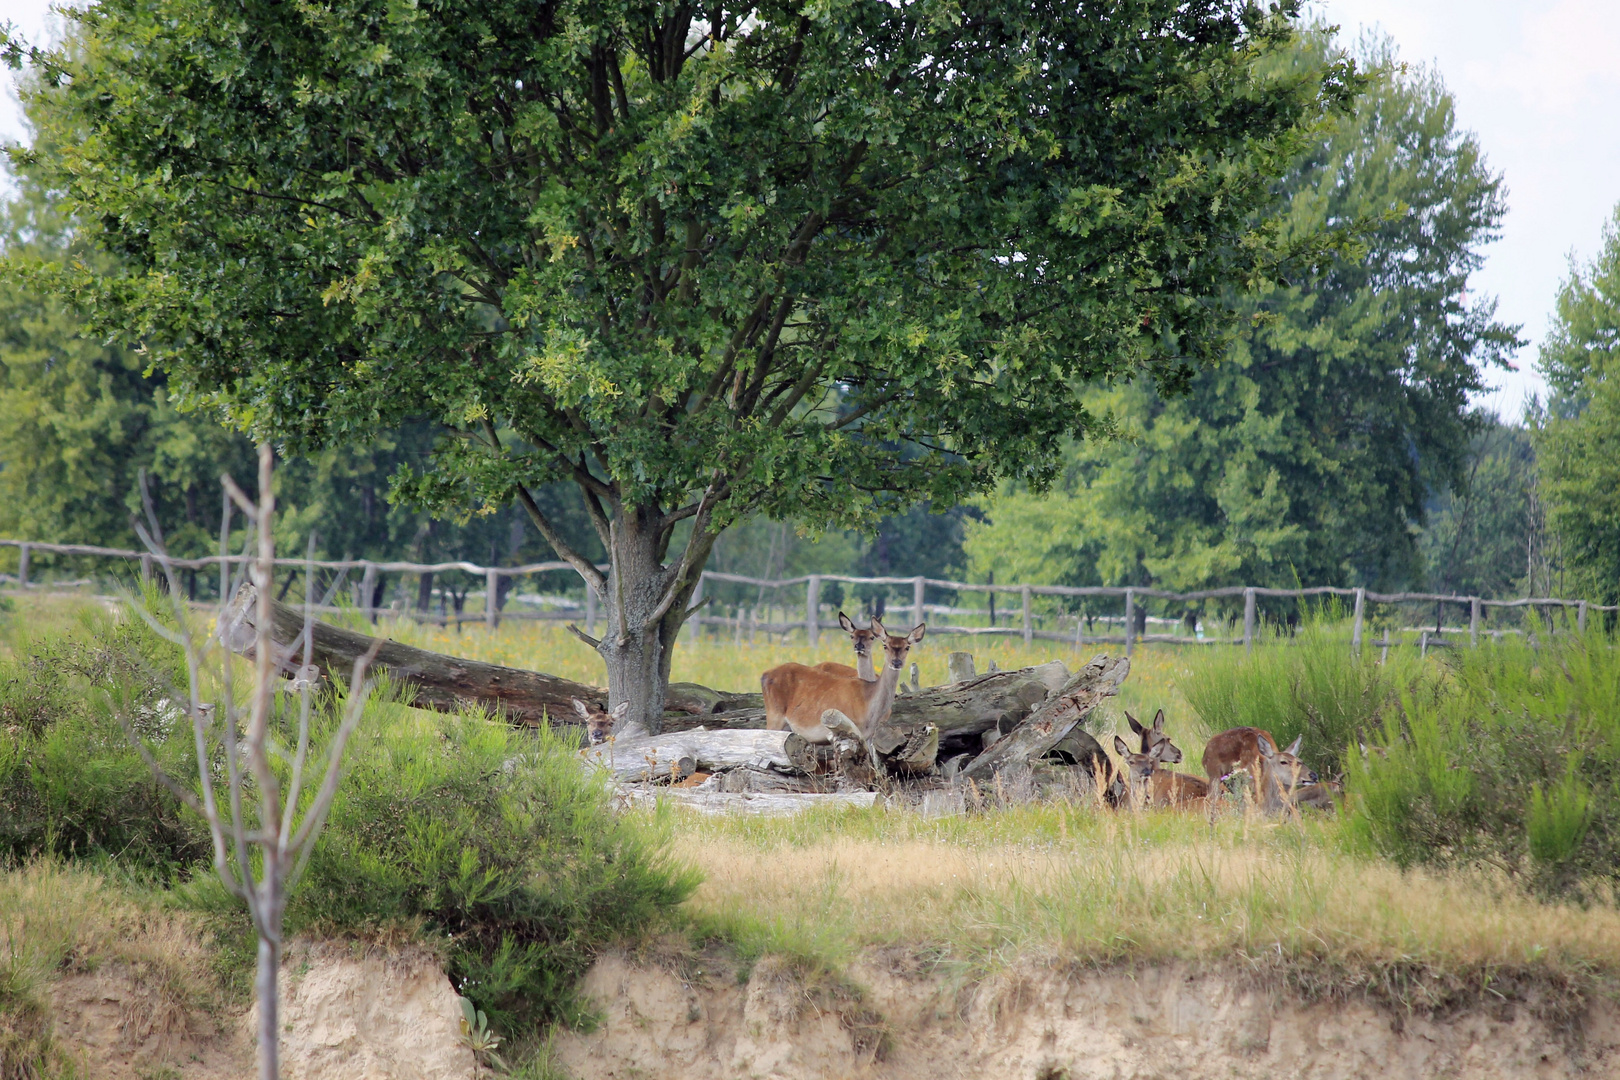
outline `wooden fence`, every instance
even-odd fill
[[[694,596],[694,605],[701,604],[708,583],[727,583],[776,590],[804,587],[803,621],[750,621],[698,613],[689,621],[692,626],[716,625],[769,633],[786,633],[803,628],[810,646],[817,646],[821,630],[838,628],[836,623],[823,620],[822,588],[825,583],[911,588],[912,602],[908,609],[912,623],[926,622],[929,608],[925,595],[929,588],[969,594],[1017,596],[1021,624],[1007,627],[930,624],[931,633],[1020,636],[1026,645],[1038,639],[1084,644],[1124,644],[1128,656],[1137,642],[1241,645],[1251,650],[1258,636],[1257,602],[1261,598],[1299,599],[1332,596],[1352,601],[1352,645],[1361,648],[1368,604],[1429,603],[1467,608],[1469,644],[1478,644],[1485,608],[1575,609],[1577,630],[1585,630],[1590,612],[1620,612],[1620,605],[1600,605],[1583,599],[1537,598],[1504,600],[1436,593],[1376,593],[1363,588],[1320,586],[1291,589],[1239,585],[1183,592],[1142,587],[1070,586],[973,583],[923,577],[863,577],[814,573],[785,579],[764,579],[704,570]],[[564,620],[579,617],[573,612],[502,612],[499,580],[573,569],[560,560],[509,567],[488,567],[464,561],[426,564],[400,561],[276,559],[277,567],[362,572],[357,607],[374,620],[383,613],[421,618],[419,611],[392,612],[371,606],[379,573],[440,573],[457,571],[485,579],[483,621],[493,628],[503,617]],[[1196,638],[1170,634],[1131,633],[1139,621],[1139,601],[1150,599],[1184,603],[1243,597],[1242,635]],[[19,548],[17,585],[28,588],[33,553],[139,561],[143,579],[150,579],[154,565],[164,563],[175,569],[199,570],[250,561],[252,556],[162,557],[148,553],[93,546],[0,539],[0,547]],[[1122,634],[1086,635],[1087,617],[1077,615],[1074,633],[1036,629],[1033,606],[1035,597],[1124,599]],[[592,634],[597,617],[594,591],[586,588],[583,615]],[[1423,632],[1419,648],[1450,645],[1438,629]],[[1386,651],[1393,643],[1386,634],[1380,644]]]

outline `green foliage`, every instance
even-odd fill
[[[566,739],[546,732],[519,733],[476,716],[428,716],[385,704],[373,707],[351,744],[346,777],[306,874],[290,899],[286,926],[358,930],[424,925],[450,938],[450,971],[461,991],[501,1029],[513,1033],[539,1020],[580,1019],[584,1006],[573,989],[599,946],[617,936],[642,930],[686,898],[696,883],[693,874],[670,865],[657,832],[615,814],[599,781],[582,773]]]
[[[1428,587],[1437,592],[1497,599],[1523,595],[1527,586],[1527,553],[1532,527],[1538,464],[1530,430],[1487,418],[1485,427],[1474,439],[1469,452],[1464,482],[1442,493],[1429,508],[1429,524],[1418,541]]]
[[[1362,222],[1361,249],[1343,256],[1319,276],[1262,287],[1242,302],[1252,321],[1223,364],[1193,377],[1184,396],[1165,395],[1148,380],[1126,381],[1086,396],[1088,411],[1115,418],[1124,438],[1076,445],[1054,497],[1013,489],[986,507],[993,525],[969,524],[966,546],[975,575],[994,571],[998,580],[1087,585],[1153,585],[1180,590],[1232,584],[1399,583],[1419,576],[1413,526],[1422,522],[1429,491],[1457,482],[1477,419],[1470,416],[1467,395],[1481,386],[1481,370],[1515,342],[1513,330],[1492,321],[1492,301],[1465,302],[1465,288],[1505,210],[1501,180],[1487,170],[1474,138],[1456,129],[1450,96],[1435,75],[1396,64],[1387,44],[1373,42],[1367,52],[1380,71],[1352,114],[1335,120],[1293,162],[1281,186],[1289,202],[1281,226],[1285,237],[1306,237],[1334,222]],[[1288,61],[1302,67],[1329,62],[1341,48],[1320,34],[1309,36]]]
[[[1567,627],[1555,635],[1542,626],[1535,645],[1514,637],[1447,656],[1448,678],[1430,694],[1402,696],[1399,709],[1387,711],[1368,757],[1351,756],[1347,787],[1354,793],[1347,828],[1351,840],[1407,865],[1489,863],[1519,874],[1542,892],[1593,895],[1586,883],[1620,876],[1620,656],[1611,637],[1595,631],[1580,636]]]
[[[1180,682],[1181,692],[1211,733],[1243,725],[1270,731],[1282,747],[1303,736],[1302,758],[1325,777],[1344,771],[1348,753],[1353,755],[1356,744],[1377,730],[1402,693],[1417,693],[1425,683],[1421,660],[1409,650],[1394,650],[1382,665],[1371,648],[1358,654],[1351,648],[1349,628],[1334,605],[1310,611],[1298,634],[1278,642],[1267,640],[1250,654],[1224,647],[1196,658],[1193,676]]]
[[[16,658],[0,663],[0,855],[15,860],[46,853],[78,857],[109,856],[132,868],[172,873],[208,854],[206,831],[153,776],[129,742],[117,711],[129,717],[171,774],[182,779],[196,776],[188,718],[167,700],[184,681],[174,650],[137,621],[94,611],[83,614],[76,628],[23,645]]]
[[[1535,433],[1549,526],[1562,542],[1562,559],[1576,574],[1576,587],[1611,603],[1620,598],[1620,210],[1617,206],[1614,219],[1605,227],[1602,249],[1589,266],[1575,265],[1559,293],[1553,325],[1542,347],[1539,366],[1554,388],[1554,395]]]

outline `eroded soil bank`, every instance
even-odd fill
[[[722,953],[678,962],[639,961],[617,953],[603,957],[588,975],[587,990],[604,1017],[596,1032],[561,1034],[555,1046],[558,1061],[578,1080],[758,1077],[779,1080],[868,1077],[902,1080],[1088,1080],[1092,1078],[1371,1078],[1403,1080],[1620,1076],[1620,1006],[1605,998],[1571,1010],[1531,990],[1435,1013],[1401,1010],[1360,1000],[1308,1003],[1237,974],[1196,973],[1182,966],[1062,973],[1032,968],[973,986],[954,984],[892,957],[866,955],[849,972],[850,986],[807,983],[778,961],[762,960],[744,981]]]

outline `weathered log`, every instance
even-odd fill
[[[575,698],[606,705],[607,691],[552,675],[445,655],[386,640],[378,651],[374,663],[413,691],[415,706],[449,712],[472,706],[501,711],[513,722],[535,725],[549,718],[551,723],[578,723],[571,701]],[[375,637],[317,621],[312,624],[312,660],[324,675],[346,681],[355,661],[372,649]],[[693,717],[692,725],[704,723],[703,715],[718,710],[762,706],[760,695],[733,695],[690,684],[672,684],[665,705]],[[246,583],[230,604],[220,628],[221,641],[238,653],[251,656],[257,591]],[[290,655],[285,666],[290,673],[302,664],[303,612],[299,607],[274,602],[272,638]]]
[[[637,781],[687,775],[696,769],[712,772],[741,767],[760,769],[788,770],[795,767],[783,749],[788,732],[753,731],[690,731],[628,741],[616,741],[580,750],[582,761],[607,769],[619,781]],[[672,765],[680,769],[672,774]]]
[[[624,788],[617,794],[628,805],[648,805],[663,800],[707,814],[739,813],[769,815],[785,815],[825,806],[868,808],[875,804],[877,797],[873,792],[807,793],[732,793],[699,789],[653,788]]]
[[[983,780],[1015,763],[1024,764],[1038,759],[1061,740],[1103,700],[1116,694],[1131,666],[1125,657],[1111,658],[1102,653],[1073,675],[1062,688],[1039,706],[1016,728],[961,769],[959,774],[965,779]]]

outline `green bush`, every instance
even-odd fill
[[[575,984],[603,943],[644,928],[683,901],[697,884],[694,874],[670,864],[659,829],[614,813],[602,784],[579,769],[571,741],[547,731],[519,732],[480,717],[422,714],[386,702],[373,705],[351,744],[347,773],[324,834],[287,908],[288,931],[309,927],[365,931],[400,925],[424,925],[449,936],[449,972],[462,992],[507,1033],[539,1021],[580,1019]]]
[[[1501,867],[1546,894],[1584,895],[1592,881],[1620,879],[1620,658],[1613,639],[1600,632],[1548,634],[1544,627],[1535,644],[1521,637],[1456,651],[1443,660],[1449,672],[1443,686],[1429,696],[1404,696],[1383,722],[1370,755],[1349,761],[1349,788],[1355,794],[1346,826],[1351,840],[1406,865],[1483,863]]]
[[[108,856],[134,868],[172,872],[208,854],[206,830],[154,776],[129,743],[117,713],[131,717],[172,775],[187,781],[196,775],[188,717],[164,700],[186,685],[177,651],[138,621],[92,609],[82,612],[71,629],[18,645],[15,658],[0,662],[0,855],[15,861],[43,853],[77,857]]]
[[[1251,654],[1222,648],[1196,657],[1192,677],[1183,681],[1182,692],[1212,733],[1244,725],[1270,731],[1283,747],[1303,735],[1302,758],[1324,776],[1333,776],[1345,769],[1345,751],[1376,729],[1401,692],[1414,691],[1425,683],[1422,661],[1410,650],[1392,650],[1386,662],[1379,663],[1374,649],[1352,650],[1349,628],[1336,604],[1310,609],[1298,633],[1286,641],[1260,644]]]

